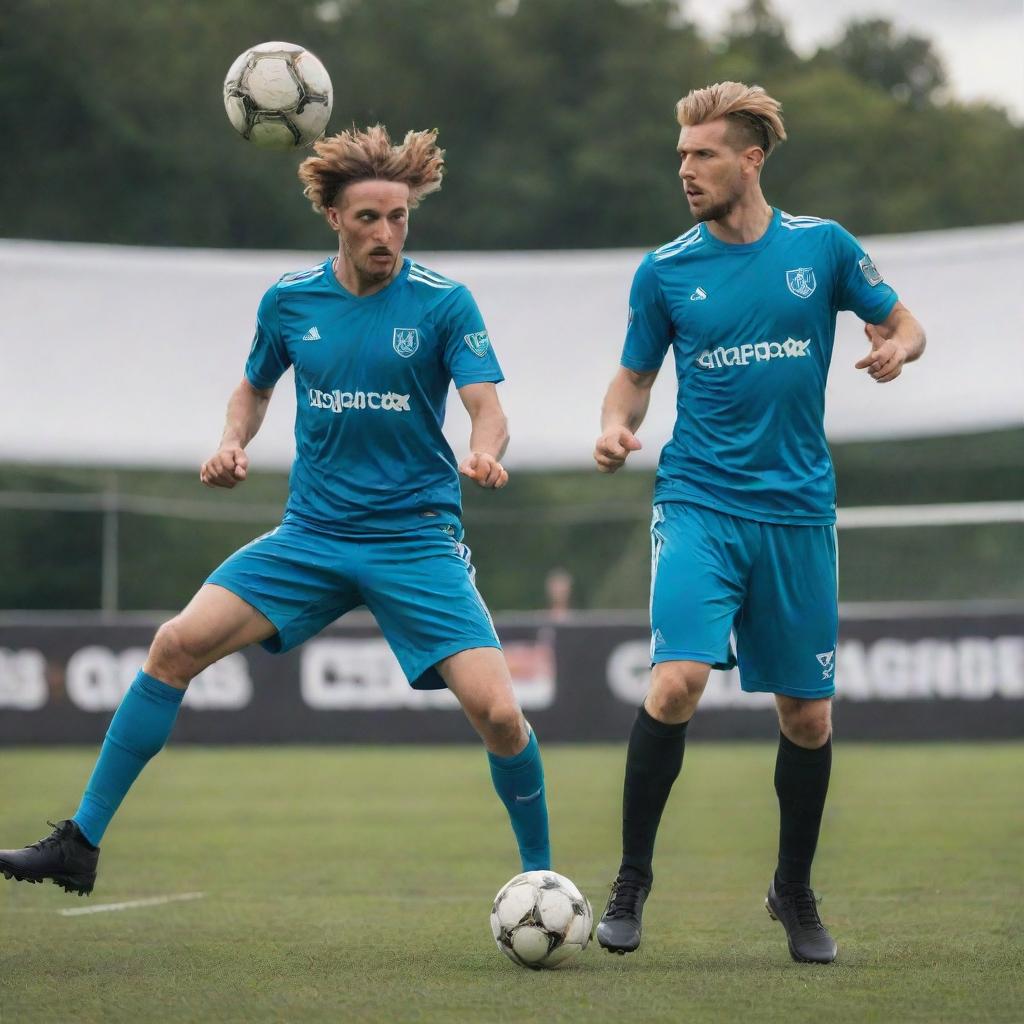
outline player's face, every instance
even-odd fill
[[[679,175],[691,214],[698,221],[719,220],[729,215],[749,187],[749,174],[744,173],[750,166],[749,150],[739,152],[730,144],[728,135],[729,125],[724,119],[682,128],[677,149],[681,159]]]
[[[403,183],[380,180],[370,180],[353,183],[344,188],[327,212],[330,224],[338,234],[345,257],[360,278],[367,283],[376,283],[389,280],[395,273],[408,234],[409,200],[409,187]]]

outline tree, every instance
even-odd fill
[[[824,51],[855,77],[878,86],[892,96],[916,109],[922,109],[934,100],[937,94],[946,84],[946,73],[941,59],[935,52],[930,41],[920,36],[898,33],[893,24],[886,19],[868,19],[848,22],[842,37],[835,46]]]

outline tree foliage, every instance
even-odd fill
[[[765,189],[771,201],[793,211],[837,218],[860,234],[1024,219],[1024,197],[1009,175],[1024,134],[997,108],[940,101],[945,74],[929,43],[878,19],[851,24],[838,44],[806,59],[795,54],[768,0],[750,0],[719,41],[703,38],[674,0],[265,0],[155,0],[135,5],[105,0],[6,0],[0,7],[0,71],[7,118],[0,193],[7,236],[147,244],[299,248],[324,246],[326,229],[305,203],[295,175],[299,156],[259,151],[240,140],[228,126],[220,101],[223,75],[236,54],[259,40],[286,39],[310,46],[330,68],[336,92],[332,129],[383,121],[398,136],[409,128],[438,127],[450,161],[445,190],[415,214],[415,245],[421,249],[557,248],[654,245],[686,228],[688,220],[676,178],[674,102],[688,90],[726,77],[760,83],[783,101],[790,138],[766,168]]]

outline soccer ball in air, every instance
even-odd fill
[[[490,915],[491,930],[499,949],[517,964],[533,969],[556,967],[586,947],[591,938],[593,922],[592,907],[587,899],[568,878],[551,871],[531,871],[514,876],[496,895]]]
[[[224,82],[224,103],[230,123],[244,138],[264,147],[280,149],[309,145],[323,134],[332,111],[333,93],[330,77],[323,65],[313,54],[296,44],[275,41],[260,44],[245,51],[231,65]]]

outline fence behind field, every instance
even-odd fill
[[[837,685],[836,728],[844,738],[865,740],[1019,738],[1024,734],[1024,604],[978,603],[971,605],[863,605],[842,607],[840,643],[834,660]],[[470,741],[475,737],[448,691],[412,691],[371,618],[354,615],[292,652],[276,656],[251,647],[210,667],[190,685],[174,740],[201,743],[350,743]],[[0,744],[96,742],[140,665],[158,618],[128,615],[107,623],[98,616],[2,613],[0,625]],[[543,615],[496,617],[519,698],[538,734],[548,741],[622,741],[646,689],[649,666],[649,632],[643,612],[573,614],[558,623]],[[771,738],[778,731],[770,695],[741,693],[737,674],[713,672],[692,735],[708,739]]]

